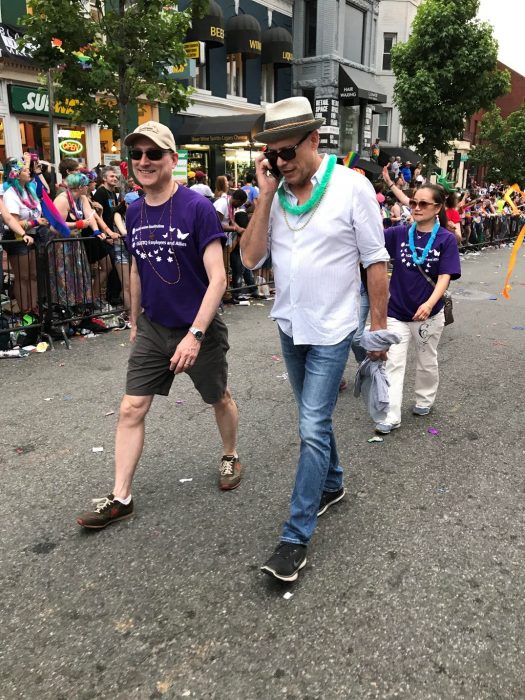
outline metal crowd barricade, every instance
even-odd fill
[[[250,296],[257,298],[270,298],[274,290],[273,269],[264,265],[256,270],[250,271],[243,267],[238,260],[236,261],[229,246],[225,246],[223,255],[227,281],[227,287],[224,298],[227,303],[239,295],[247,297]]]
[[[3,239],[0,243],[2,270],[0,329],[0,346],[5,347],[7,336],[15,341],[21,333],[44,339],[53,347],[53,339],[62,339],[70,347],[69,337],[75,330],[88,327],[96,318],[119,317],[127,310],[123,302],[111,307],[106,301],[106,282],[113,266],[108,259],[89,264],[87,248],[95,243],[94,239],[62,238],[43,233],[35,238],[36,244],[28,249],[23,242]],[[129,275],[129,264],[118,264],[119,276],[124,283],[124,275]],[[118,325],[125,328],[125,321],[118,319]]]
[[[468,232],[468,243],[463,243],[460,247],[461,251],[475,250],[489,246],[498,246],[512,241],[518,236],[521,229],[525,222],[525,217],[518,215],[490,215],[483,217],[480,232],[477,226],[477,234],[475,242],[471,242],[475,228],[474,222],[467,220],[462,228],[463,232]]]

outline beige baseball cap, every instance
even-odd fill
[[[160,148],[176,151],[176,146],[173,134],[167,126],[155,121],[149,121],[140,125],[130,134],[125,138],[124,143],[128,147],[133,146],[134,142],[141,137],[146,137],[156,144]]]

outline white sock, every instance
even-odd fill
[[[131,493],[126,499],[120,498],[115,498],[113,499],[123,504],[124,505],[129,505],[129,502],[130,504],[132,498]]]

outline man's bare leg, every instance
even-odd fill
[[[130,495],[132,482],[135,471],[143,450],[145,426],[145,418],[151,405],[154,396],[136,396],[124,395],[121,404],[115,440],[115,484],[113,490],[114,498],[125,499]]]

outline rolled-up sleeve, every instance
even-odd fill
[[[385,246],[384,232],[379,208],[372,185],[365,177],[361,176],[362,180],[354,189],[352,212],[352,224],[354,228],[358,248],[362,265],[366,268],[375,263],[388,261],[390,256]]]

